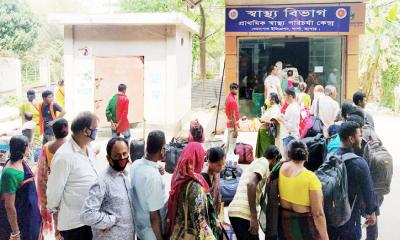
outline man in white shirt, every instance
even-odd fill
[[[322,85],[318,85],[314,87],[313,94],[313,100],[311,108],[311,114],[315,116],[319,115],[318,114],[318,107],[317,109],[319,98],[322,96],[324,96],[324,91],[325,91],[323,86]]]
[[[335,100],[337,95],[336,89],[337,88],[331,85],[327,85],[325,88],[325,95],[320,97],[318,100],[317,105],[317,113],[313,114],[320,118],[324,125],[324,128],[327,129],[332,125],[333,125],[338,114],[340,110],[340,108],[339,103]]]
[[[168,196],[159,170],[160,166],[158,162],[165,158],[166,147],[165,134],[161,131],[151,131],[148,135],[146,143],[146,155],[141,159],[135,161],[132,166],[130,176],[131,174],[131,187],[133,207],[135,212],[134,217],[136,230],[138,239],[145,240],[162,240],[163,238],[165,228],[166,210],[166,204],[168,200]]]
[[[296,96],[295,89],[292,87],[285,89],[286,97],[286,102],[288,106],[283,117],[286,131],[288,131],[282,136],[283,140],[283,146],[286,147],[289,143],[291,141],[295,139],[299,139],[299,133],[300,127],[299,129],[300,119],[300,107],[297,101],[296,100]]]
[[[71,129],[73,133],[71,139],[59,148],[55,154],[51,163],[51,172],[48,179],[47,188],[47,208],[52,212],[58,212],[58,229],[65,240],[85,240],[92,239],[92,234],[91,227],[84,225],[80,219],[80,212],[85,200],[88,195],[90,187],[96,182],[98,175],[94,165],[96,155],[93,149],[90,145],[91,141],[95,140],[97,131],[97,118],[92,112],[82,112],[72,121]]]
[[[283,95],[281,85],[281,80],[278,76],[278,68],[275,66],[270,66],[269,71],[269,75],[265,78],[264,85],[264,95],[266,100],[268,100],[267,102],[269,102],[269,98],[271,92],[277,93],[280,99],[284,98],[283,97]]]

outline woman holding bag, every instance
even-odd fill
[[[261,158],[267,148],[271,145],[276,145],[281,152],[283,149],[282,142],[280,133],[283,129],[283,124],[279,124],[280,116],[280,101],[278,95],[275,93],[271,93],[269,98],[270,104],[269,102],[270,107],[266,111],[260,119],[261,124],[262,124],[258,132],[256,147],[256,153],[255,151],[256,158]]]
[[[205,153],[200,143],[196,142],[190,142],[184,149],[179,159],[178,164],[172,176],[170,196],[168,202],[167,235],[167,239],[176,240],[188,239],[215,240],[217,232],[216,214],[212,205],[213,204],[208,184],[201,174],[203,168]]]

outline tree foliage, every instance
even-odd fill
[[[382,89],[386,93],[382,95],[382,99],[381,103],[385,106],[394,109],[395,105],[395,94],[394,89],[399,86],[400,86],[400,63],[393,63],[395,64],[391,64],[387,70],[383,72],[382,77]]]
[[[26,4],[27,3],[17,0],[0,0],[0,45],[1,55],[5,56],[10,55],[22,56],[29,50],[33,47],[38,36],[39,23]]]
[[[174,11],[183,12],[187,9],[186,8],[184,4],[183,5],[181,0],[122,0],[121,2],[121,6],[124,11],[131,12],[163,12]]]
[[[362,48],[360,60],[360,76],[363,90],[369,95],[375,97],[375,100],[383,95],[389,94],[386,89],[382,89],[382,73],[388,69],[391,63],[400,61],[400,38],[397,31],[400,29],[399,12],[399,4],[397,1],[389,0],[371,0],[367,6],[367,10],[366,33],[362,39],[360,50]]]
[[[204,0],[200,3],[204,9],[206,24],[206,30],[203,37],[203,41],[207,42],[206,46],[207,60],[214,60],[215,62],[219,62],[219,58],[224,55],[224,0]],[[170,12],[172,11],[184,13],[198,24],[201,25],[201,15],[200,8],[196,7],[193,9],[188,9],[185,3],[181,0],[121,0],[121,7],[123,11],[128,12]],[[201,33],[194,35],[192,52],[194,62],[200,58],[200,51]]]

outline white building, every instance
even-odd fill
[[[65,95],[67,118],[71,119],[80,112],[87,110],[94,111],[100,119],[100,127],[109,126],[105,118],[105,109],[109,100],[117,91],[117,86],[121,83],[125,83],[128,87],[127,94],[130,100],[129,119],[132,123],[142,122],[144,117],[149,128],[159,128],[169,133],[176,133],[180,129],[182,121],[188,117],[191,107],[191,91],[192,41],[192,34],[198,32],[198,25],[182,14],[176,13],[137,13],[129,14],[85,15],[58,14],[50,15],[49,20],[52,24],[64,24],[64,65]]]

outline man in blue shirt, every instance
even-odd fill
[[[340,227],[336,228],[328,226],[328,233],[331,240],[334,239],[358,240],[362,238],[361,230],[361,216],[364,215],[366,219],[366,224],[371,226],[376,224],[376,219],[375,212],[377,209],[374,192],[372,178],[366,161],[361,157],[359,157],[345,162],[347,171],[348,185],[348,194],[350,203],[355,202],[350,220],[347,223]],[[339,134],[341,142],[341,146],[336,152],[337,155],[342,155],[346,153],[359,151],[361,147],[362,136],[360,123],[352,121],[346,121],[341,126]]]
[[[365,122],[364,119],[364,113],[362,109],[355,106],[352,102],[346,101],[342,104],[341,109],[341,119],[344,121],[354,121],[358,122],[363,126]],[[328,153],[332,153],[336,152],[336,150],[340,148],[340,138],[338,133],[336,136],[332,138],[327,147]],[[340,131],[340,126],[339,129]]]
[[[141,159],[135,161],[132,166],[131,171],[132,200],[133,204],[135,225],[138,238],[142,240],[163,240],[163,229],[165,229],[165,222],[162,221],[166,218],[166,204],[168,200],[168,196],[160,173],[160,166],[157,162],[165,158],[166,145],[165,136],[162,131],[152,131],[148,134],[146,149],[146,155]]]

